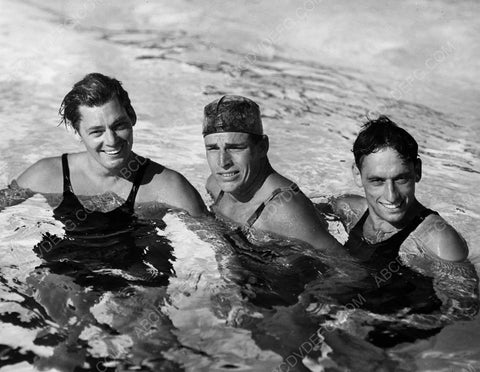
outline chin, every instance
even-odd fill
[[[220,180],[217,180],[217,182],[219,186],[223,192],[231,193],[237,191],[238,187],[239,186],[231,182],[224,182]]]
[[[405,218],[406,214],[403,210],[402,212],[393,213],[391,214],[387,214],[383,213],[382,216],[384,220],[392,224],[396,224],[401,223]]]

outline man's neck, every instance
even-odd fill
[[[256,195],[258,191],[263,185],[265,181],[274,171],[269,162],[267,158],[259,170],[258,170],[257,175],[253,180],[248,186],[241,190],[241,192],[230,193],[233,198],[237,201],[243,203],[247,203]]]

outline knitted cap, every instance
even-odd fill
[[[263,129],[259,107],[255,102],[245,97],[233,95],[226,95],[212,102],[205,106],[204,113],[203,129],[202,132],[203,136],[214,133],[225,132],[240,132],[261,135],[263,135]]]

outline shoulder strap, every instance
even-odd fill
[[[146,158],[145,157],[145,161],[140,167],[136,173],[134,179],[132,188],[128,197],[125,203],[125,205],[126,205],[133,209],[137,192],[139,188],[145,172],[150,162],[150,159]]]
[[[367,208],[363,215],[361,217],[357,222],[350,230],[349,234],[359,232],[361,237],[363,237],[363,227],[369,215],[369,209],[367,205]]]
[[[69,154],[66,153],[62,154],[62,160],[63,180],[63,192],[66,193],[68,192],[73,193],[72,187],[71,185],[69,168],[68,161],[68,155]]]
[[[222,190],[221,189],[218,195],[213,204],[213,206],[216,206],[220,201],[223,197],[224,195],[224,191]]]
[[[275,189],[267,199],[259,205],[259,206],[255,211],[249,218],[246,223],[247,227],[251,227],[256,221],[258,219],[268,203],[281,193],[288,192],[298,193],[300,190],[298,186],[294,183],[292,183],[289,187],[279,188]]]
[[[417,215],[401,232],[404,232],[405,236],[407,236],[417,228],[425,219],[425,218],[431,214],[438,214],[437,212],[430,209],[426,208]]]
[[[428,215],[433,214],[439,214],[434,211],[429,209],[425,209],[412,219],[408,225],[404,228],[396,233],[385,240],[374,244],[368,243],[372,246],[377,246],[381,245],[394,246],[400,248],[400,246],[407,237],[421,224]],[[365,221],[368,210],[365,214],[365,219],[361,219],[354,228],[355,230],[359,226],[358,232],[362,234],[359,236],[363,236],[363,225]]]

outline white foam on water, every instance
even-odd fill
[[[0,372],[38,372],[38,369],[37,369],[28,363],[26,362],[22,362],[16,364],[5,366],[0,368]],[[42,372],[62,372],[57,369],[47,368],[49,369],[42,369]]]
[[[224,300],[230,301],[231,312],[235,312],[243,306],[239,294],[231,284],[227,284],[222,278],[215,255],[215,250],[210,244],[203,241],[193,232],[187,228],[180,218],[172,214],[167,214],[164,219],[167,225],[164,232],[165,236],[172,242],[176,259],[173,264],[176,275],[171,278],[167,291],[170,299],[164,310],[171,320],[176,329],[175,333],[181,344],[208,354],[215,360],[220,360],[223,364],[244,365],[250,365],[266,370],[275,368],[281,361],[281,357],[273,352],[260,349],[253,340],[249,331],[229,326],[226,318],[221,318],[213,311],[215,307],[214,300],[215,296],[225,296]],[[216,370],[209,359],[192,354],[183,362],[189,371],[202,370]]]

